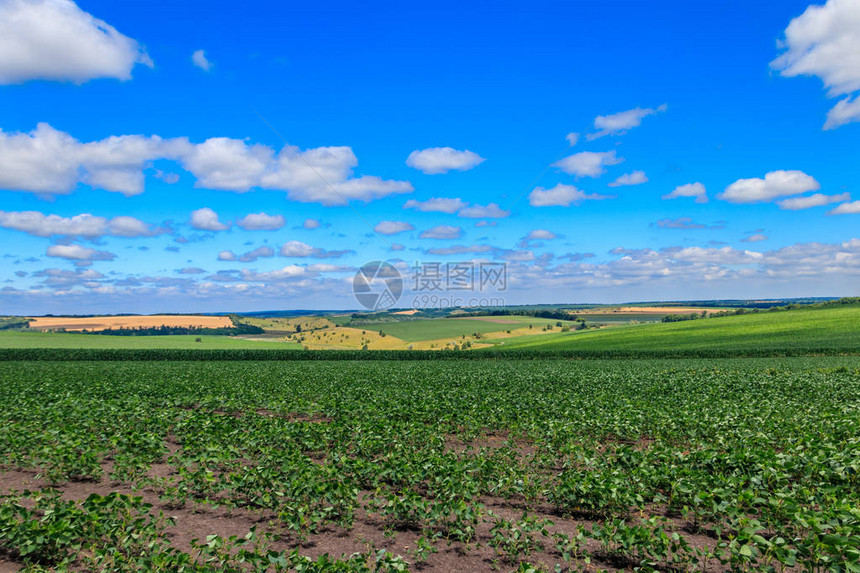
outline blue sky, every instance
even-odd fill
[[[860,1],[751,2],[443,3],[424,6],[372,3],[156,3],[47,0],[0,0],[0,258],[0,313],[203,311],[357,307],[350,288],[357,267],[371,260],[391,260],[406,276],[416,262],[490,261],[508,264],[509,289],[500,295],[509,303],[860,295],[860,188],[856,161],[860,130]]]

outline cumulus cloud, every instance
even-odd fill
[[[44,237],[61,236],[95,238],[107,235],[127,238],[152,236],[166,232],[166,229],[154,229],[149,225],[133,217],[127,216],[119,216],[109,219],[89,214],[83,214],[70,217],[64,217],[54,214],[46,215],[37,211],[10,212],[0,211],[0,227],[21,231],[34,236]]]
[[[687,217],[682,217],[675,219],[662,219],[657,222],[657,226],[661,228],[678,229],[688,230],[693,229],[706,229],[710,226],[693,222],[691,218]]]
[[[400,221],[383,221],[374,226],[374,231],[383,235],[392,235],[408,231],[414,230],[414,226],[408,222]]]
[[[504,218],[510,216],[510,211],[501,209],[497,203],[491,203],[485,206],[481,205],[473,205],[462,209],[458,212],[458,216],[468,218],[480,218],[484,219],[491,218]]]
[[[536,229],[531,231],[527,234],[525,238],[531,240],[552,240],[557,238],[556,234],[550,231],[542,229]]]
[[[147,163],[159,155],[171,155],[175,150],[157,137],[129,136],[110,137],[102,140],[84,144],[45,123],[41,123],[30,133],[8,133],[0,131],[0,188],[16,191],[26,191],[45,194],[67,194],[73,191],[79,182],[109,191],[118,192],[128,196],[143,193],[144,181],[143,170]]]
[[[841,194],[833,195],[829,195],[817,193],[808,196],[788,198],[777,202],[781,209],[792,210],[801,210],[850,200],[850,194],[846,192]]]
[[[193,65],[203,70],[209,72],[213,65],[213,63],[206,57],[204,49],[198,49],[192,53],[191,58]]]
[[[210,208],[206,207],[194,211],[191,213],[190,224],[194,229],[208,231],[221,231],[229,229],[229,226],[219,221],[217,213]]]
[[[367,202],[394,194],[411,192],[413,188],[409,182],[382,179],[375,176],[353,176],[358,161],[350,147],[322,147],[302,151],[287,145],[276,153],[271,147],[228,138],[214,137],[195,145],[186,138],[163,139],[157,136],[146,137],[137,135],[114,136],[98,141],[83,144],[71,136],[43,123],[30,133],[0,133],[0,188],[46,194],[69,194],[82,182],[96,188],[133,195],[144,192],[144,171],[156,160],[174,160],[196,177],[195,186],[210,189],[243,192],[258,188],[286,191],[290,199],[302,202],[315,202],[327,205],[342,205],[344,201],[358,200]]]
[[[453,214],[469,205],[458,198],[438,198],[434,197],[425,201],[419,201],[411,199],[404,204],[404,208],[413,209],[424,212],[439,212]]]
[[[284,244],[280,250],[280,255],[284,257],[307,258],[339,258],[355,252],[351,250],[335,250],[331,251],[309,245],[310,244],[295,240],[291,240]]]
[[[462,237],[463,233],[462,227],[445,225],[440,225],[423,231],[420,235],[420,239],[457,239]]]
[[[264,212],[245,215],[246,216],[236,221],[236,224],[243,229],[251,231],[262,230],[271,231],[278,230],[284,227],[286,223],[286,219],[281,215],[269,215]]]
[[[221,251],[218,256],[217,259],[221,261],[254,262],[261,258],[270,258],[275,255],[275,251],[271,248],[267,246],[262,246],[237,256],[236,254],[229,250]]]
[[[473,168],[486,160],[479,155],[469,150],[457,150],[450,147],[439,147],[412,151],[405,162],[408,166],[419,170],[427,174],[443,174],[452,170],[465,171]]]
[[[604,152],[592,152],[588,151],[577,153],[562,159],[552,164],[552,166],[557,167],[567,174],[579,177],[587,177],[596,178],[602,176],[606,171],[606,167],[616,165],[621,163],[625,160],[616,156],[616,150]]]
[[[648,182],[648,178],[644,171],[638,170],[630,173],[621,175],[614,181],[608,184],[609,187],[630,186],[639,185]]]
[[[827,213],[828,215],[851,214],[860,214],[860,201],[854,201],[841,204]]]
[[[572,132],[567,134],[566,139],[571,147],[576,145],[579,140],[580,134],[575,132]]]
[[[390,246],[390,250],[393,251],[401,251],[405,250],[405,245],[404,245],[397,243],[392,243]]]
[[[785,77],[816,76],[825,84],[829,98],[842,96],[860,91],[860,5],[854,0],[829,0],[823,5],[811,5],[802,14],[791,21],[785,31],[785,39],[779,45],[784,51],[770,64]],[[845,97],[828,114],[824,129],[834,129],[846,123],[860,120],[860,104],[856,98]]]
[[[609,115],[601,116],[597,116],[594,121],[594,128],[600,131],[586,135],[588,140],[592,140],[609,135],[618,135],[626,133],[630,129],[640,126],[645,117],[666,111],[668,105],[664,104],[656,108],[636,108]]]
[[[550,231],[543,229],[536,229],[531,231],[517,243],[517,247],[521,249],[528,249],[543,246],[540,241],[557,239],[558,235]]]
[[[852,98],[846,98],[838,102],[832,109],[828,111],[823,129],[826,130],[831,130],[846,124],[860,121],[860,96]]]
[[[529,201],[532,206],[540,207],[551,206],[569,206],[572,204],[578,204],[586,200],[601,200],[611,198],[610,196],[597,194],[588,194],[571,185],[559,184],[554,187],[549,189],[538,187],[532,191],[529,197]]]
[[[0,3],[0,84],[15,84],[33,80],[66,81],[80,84],[93,79],[102,78],[130,79],[132,70],[137,63],[152,67],[152,61],[138,42],[122,34],[109,24],[82,10],[71,0],[5,0]]]
[[[86,265],[90,264],[94,261],[111,261],[115,259],[116,255],[112,253],[84,247],[80,245],[71,244],[69,245],[52,245],[48,247],[46,254],[50,257],[61,258],[74,261],[79,265]]]
[[[487,253],[493,251],[493,247],[487,245],[481,244],[479,245],[456,245],[448,247],[441,247],[428,249],[426,252],[427,254],[443,256],[471,254]]]
[[[670,193],[662,196],[662,199],[673,199],[681,197],[695,197],[695,203],[707,203],[708,199],[705,187],[702,183],[696,182],[697,183],[686,184],[678,186]]]
[[[321,226],[321,222],[317,219],[313,219],[307,218],[303,223],[303,228],[309,230],[317,229]]]
[[[727,187],[723,193],[718,196],[720,199],[734,203],[750,203],[769,202],[779,197],[796,195],[820,189],[820,185],[814,178],[801,171],[793,170],[789,171],[775,171],[767,173],[764,178],[739,179]]]
[[[740,240],[743,242],[751,243],[755,242],[759,242],[768,240],[768,236],[759,233],[746,237]]]

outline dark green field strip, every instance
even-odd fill
[[[0,349],[0,362],[13,361],[250,361],[467,361],[572,359],[593,360],[608,359],[737,358],[797,357],[810,356],[860,356],[860,346],[842,347],[770,348],[708,348],[653,350],[619,349],[596,350],[546,349],[484,349],[476,351],[453,351],[447,350],[429,351],[389,350],[361,351],[357,350],[324,350],[314,351],[292,350],[247,350],[231,349],[211,350],[153,349]]]

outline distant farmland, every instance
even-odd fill
[[[231,328],[233,324],[230,318],[222,316],[169,315],[153,315],[149,316],[109,316],[87,317],[38,317],[31,319],[30,330],[49,331],[53,330],[78,331],[86,330],[97,331],[116,329],[152,328],[162,326],[196,328]]]

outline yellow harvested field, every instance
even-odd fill
[[[623,313],[642,314],[689,314],[695,312],[707,311],[709,314],[723,310],[728,310],[723,308],[708,308],[686,307],[622,307],[610,309],[588,309],[581,312],[585,314],[619,314]]]
[[[149,316],[110,316],[88,317],[38,317],[30,319],[30,330],[53,330],[80,331],[85,329],[89,331],[97,331],[111,329],[151,328],[160,326],[179,327],[228,328],[233,326],[231,318],[219,316],[164,315],[153,315]]]

